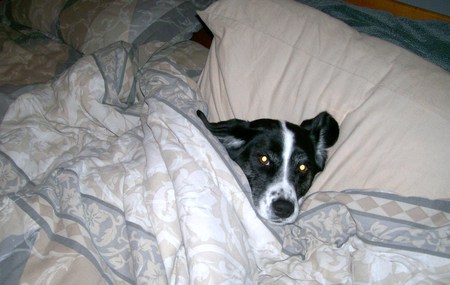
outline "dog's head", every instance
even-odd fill
[[[251,195],[258,214],[263,218],[274,224],[286,224],[294,222],[297,218],[299,211],[298,200],[306,194],[312,183],[314,176],[324,168],[327,157],[327,148],[332,146],[337,140],[339,133],[339,126],[332,116],[324,111],[312,119],[304,121],[300,126],[288,122],[268,119],[261,119],[253,121],[247,121],[236,119],[214,123],[209,123],[202,111],[196,112],[205,125],[219,140],[224,146],[232,159],[241,167],[249,182],[252,191]]]

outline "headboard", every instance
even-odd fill
[[[445,15],[436,13],[431,11],[392,0],[379,0],[375,1],[367,0],[345,0],[345,2],[352,4],[377,10],[381,10],[389,12],[395,15],[412,19],[421,20],[433,20],[450,21],[450,17]]]

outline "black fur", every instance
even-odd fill
[[[205,125],[219,140],[225,147],[231,158],[240,166],[247,178],[251,188],[253,202],[257,208],[269,185],[280,176],[280,169],[283,163],[283,129],[280,121],[269,119],[261,119],[253,121],[247,121],[236,119],[214,123],[210,123],[201,111],[196,112]],[[336,143],[339,133],[339,126],[332,116],[324,111],[314,118],[303,122],[301,126],[286,122],[286,128],[294,134],[294,142],[292,152],[288,164],[288,179],[295,189],[296,201],[305,195],[312,183],[314,176],[324,168],[327,155],[326,149]],[[271,202],[273,217],[269,219],[275,223],[281,223],[292,214],[294,205],[285,199],[277,199]],[[267,165],[262,164],[259,160],[261,156],[267,156],[271,162]],[[302,164],[309,170],[303,173],[297,167]]]

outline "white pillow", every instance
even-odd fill
[[[324,110],[330,112],[340,124],[341,132],[338,142],[331,150],[326,168],[316,179],[310,192],[322,190],[342,190],[352,188],[379,189],[408,196],[420,196],[432,198],[450,198],[450,74],[436,66],[401,48],[382,40],[359,33],[345,24],[310,7],[288,0],[223,0],[198,13],[214,34],[214,39],[206,66],[199,83],[201,93],[209,107],[209,119],[216,121],[235,117],[249,120],[264,117],[283,119],[298,123]]]

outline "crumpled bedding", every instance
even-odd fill
[[[15,30],[0,22],[0,86],[6,85],[9,86],[20,86],[29,84],[44,83],[57,76],[64,70],[71,65],[80,57],[79,53],[69,46],[54,38],[50,38],[39,32],[27,30]]]
[[[278,227],[264,223],[256,215],[248,198],[249,187],[240,169],[229,159],[221,145],[205,129],[195,115],[197,108],[207,112],[205,104],[198,95],[196,82],[187,74],[196,74],[194,68],[189,70],[165,57],[150,61],[141,69],[137,68],[133,50],[128,44],[119,44],[82,58],[52,83],[40,85],[17,99],[8,110],[0,128],[0,284],[28,284],[233,284],[337,284],[372,283],[395,284],[418,283],[429,284],[450,282],[450,201],[402,197],[380,191],[325,189],[336,191],[314,193],[304,199],[299,220],[293,225]]]
[[[61,74],[67,68],[73,64],[79,59],[81,55],[71,47],[54,38],[50,38],[39,32],[28,30],[16,30],[0,22],[0,123],[9,106],[21,94],[33,88],[34,84],[45,83]]]

